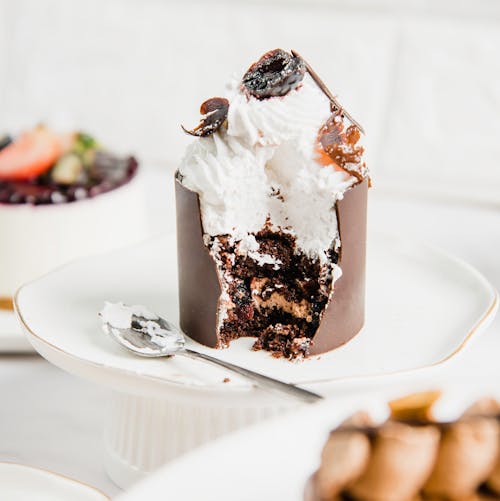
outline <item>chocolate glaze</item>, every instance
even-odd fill
[[[191,338],[207,346],[215,347],[219,344],[216,331],[217,323],[218,300],[221,293],[221,287],[217,274],[215,262],[208,252],[203,240],[203,232],[198,194],[186,188],[176,178],[175,184],[176,196],[177,230],[178,264],[179,296],[179,309],[180,327]]]
[[[334,293],[327,304],[319,327],[314,337],[310,353],[314,355],[329,351],[347,342],[359,332],[364,323],[366,234],[366,217],[368,181],[366,179],[346,192],[343,199],[337,202],[337,217],[342,245],[338,263],[342,270],[342,276],[335,282]],[[189,337],[205,345],[212,347],[218,347],[217,328],[217,315],[221,286],[217,275],[216,264],[204,244],[200,206],[198,195],[181,184],[176,175],[176,196],[179,284],[180,326]]]
[[[337,202],[337,217],[341,242],[340,254],[338,264],[342,271],[342,276],[334,283],[334,292],[326,308],[310,349],[310,355],[320,354],[338,347],[348,341],[358,333],[364,325],[365,295],[366,239],[366,225],[367,203],[368,180],[364,180],[346,192],[343,199]]]

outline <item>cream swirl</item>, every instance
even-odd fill
[[[311,149],[316,140],[318,131],[331,114],[329,100],[307,73],[300,86],[283,97],[265,99],[261,100],[245,94],[240,91],[239,82],[230,82],[230,105],[228,115],[228,135],[241,138],[251,147],[259,145],[264,146],[278,146],[288,141],[297,141],[297,149],[307,156],[311,156]]]
[[[339,238],[335,207],[336,201],[343,197],[343,193],[357,181],[352,175],[329,166],[320,165],[317,158],[318,132],[331,114],[330,101],[307,73],[301,85],[284,96],[260,100],[241,91],[240,84],[233,82],[229,87],[229,110],[227,120],[227,130],[223,128],[209,137],[196,140],[189,148],[179,168],[184,186],[199,193],[204,232],[212,236],[230,234],[238,241],[247,235],[258,232],[269,218],[274,228],[295,234],[297,247],[309,257],[327,261],[327,251]]]
[[[179,170],[183,177],[182,181],[185,186],[199,194],[204,232],[212,236],[230,234],[239,240],[249,233],[258,232],[266,222],[270,189],[265,173],[265,166],[272,153],[270,148],[249,149],[242,144],[239,139],[230,137],[223,132],[195,141],[189,148]]]

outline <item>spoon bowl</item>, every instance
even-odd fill
[[[322,399],[324,397],[289,383],[277,380],[186,347],[185,342],[185,336],[181,330],[171,323],[146,309],[142,306],[127,306],[122,303],[115,304],[107,302],[99,314],[101,318],[104,332],[110,335],[112,339],[129,351],[139,356],[153,358],[180,355],[207,362],[232,371],[251,380],[261,388],[283,395],[295,398],[308,403],[312,403]]]
[[[132,313],[130,328],[117,327],[108,322],[103,320],[103,330],[108,334],[119,344],[134,354],[144,357],[156,358],[157,357],[170,357],[185,349],[185,337],[177,327],[166,320],[160,317],[156,319],[149,319]]]

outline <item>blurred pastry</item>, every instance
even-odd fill
[[[405,397],[389,404],[393,416],[378,425],[344,425],[332,431],[324,447],[319,468],[311,478],[305,494],[306,501],[475,501],[493,499],[500,499],[499,485],[500,444],[499,403],[492,399],[483,399],[466,409],[457,420],[449,422],[438,422],[432,416],[432,409],[439,396],[439,392],[426,392]]]

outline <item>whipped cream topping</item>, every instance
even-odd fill
[[[318,132],[331,114],[330,101],[307,73],[301,85],[284,96],[260,100],[241,91],[239,82],[233,81],[229,86],[228,99],[230,103],[227,122],[228,126],[208,137],[197,139],[188,149],[179,169],[183,185],[199,194],[203,227],[205,234],[212,236],[229,234],[237,241],[244,240],[261,230],[268,221],[273,229],[287,232],[295,236],[297,248],[308,256],[326,262],[329,248],[340,245],[335,205],[347,190],[358,180],[346,172],[334,168],[334,162],[331,166],[318,163]],[[239,251],[256,254],[257,249],[242,244]],[[263,257],[255,254],[255,259],[258,263]]]

